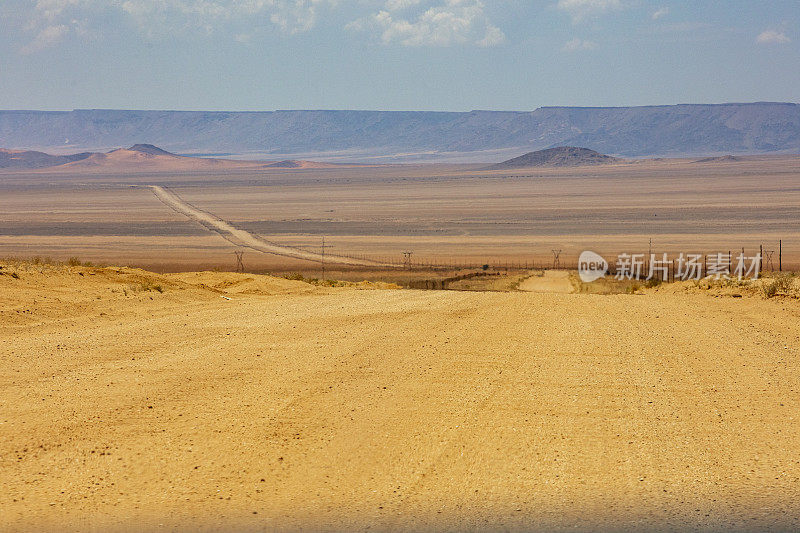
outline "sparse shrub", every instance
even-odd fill
[[[792,289],[793,283],[793,276],[790,274],[780,274],[775,277],[773,282],[776,286],[776,290],[779,292],[789,293]]]
[[[637,282],[633,282],[626,288],[626,292],[629,294],[633,294],[637,292],[641,287],[641,285]]]
[[[70,257],[67,262],[68,265],[72,267],[81,266],[81,262],[79,258],[75,257]]]
[[[651,278],[651,279],[645,281],[644,286],[647,288],[653,288],[658,286],[663,282],[659,279],[655,278]]]
[[[289,280],[300,281],[306,281],[304,277],[301,273],[297,272],[295,273],[289,274],[285,276],[284,277]]]
[[[37,266],[46,265],[52,265],[61,264],[49,257],[35,256],[29,260],[30,263]]]
[[[790,295],[794,292],[793,282],[795,276],[791,273],[779,273],[781,274],[776,274],[771,278],[764,278],[764,282],[761,286],[762,295],[766,298],[771,298],[780,293]]]
[[[736,288],[740,288],[749,287],[751,283],[749,279],[744,278],[740,279],[736,278],[731,278],[725,282],[725,286],[730,287]]]
[[[765,298],[771,298],[776,295],[778,288],[777,284],[775,280],[769,282],[762,285],[761,289],[763,294]]]
[[[129,285],[128,289],[129,289],[133,292],[146,292],[153,291],[163,293],[164,289],[162,285],[152,283],[148,281],[137,284]]]

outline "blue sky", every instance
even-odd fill
[[[605,106],[746,101],[800,101],[800,2],[714,1],[687,2],[627,0],[1,0],[0,5],[0,109],[62,109],[87,108],[241,110],[306,109],[461,110],[482,109],[529,110],[548,105]]]

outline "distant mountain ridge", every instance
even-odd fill
[[[709,156],[725,154],[800,152],[800,105],[792,103],[763,103],[702,104],[632,107],[543,107],[531,112],[480,111],[464,112],[334,111],[215,112],[177,111],[77,110],[65,112],[39,111],[0,111],[0,146],[56,150],[90,151],[129,145],[145,139],[172,152],[215,152],[273,154],[339,153],[354,159],[397,154],[429,153],[434,160],[438,154],[506,150],[525,152],[566,145],[586,147],[602,153],[628,157],[647,156]]]
[[[591,165],[601,165],[614,163],[621,160],[586,148],[579,147],[563,146],[531,152],[488,167],[488,170],[497,170],[549,166],[553,167],[567,167]]]

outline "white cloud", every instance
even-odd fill
[[[667,7],[662,7],[653,12],[652,17],[651,15],[652,20],[656,20],[665,16],[669,13],[669,8]]]
[[[31,7],[29,12],[20,14],[28,19],[23,29],[33,36],[28,43],[20,47],[20,52],[24,54],[31,54],[53,46],[62,41],[68,34],[73,33],[82,35],[86,33],[86,19],[83,12],[91,7],[95,0],[37,0]]]
[[[772,30],[765,30],[756,37],[756,42],[760,44],[783,44],[790,43],[791,39],[783,32]]]
[[[566,44],[562,47],[562,51],[571,52],[595,49],[597,47],[597,43],[587,40],[583,40],[577,37],[565,43]]]
[[[28,44],[22,47],[20,51],[24,54],[30,54],[44,49],[54,45],[57,43],[68,33],[69,29],[66,25],[56,25],[54,26],[47,26],[40,30],[32,41]]]
[[[413,7],[420,7],[431,2],[424,3],[418,0],[387,0],[382,10],[372,15],[355,21],[348,25],[350,29],[363,30],[372,28],[380,32],[383,44],[399,43],[404,46],[448,46],[458,44],[472,44],[485,47],[493,46],[502,43],[505,39],[505,34],[490,22],[484,11],[484,3],[480,0],[445,0],[416,13],[416,17],[407,17],[397,12]]]
[[[126,19],[131,22],[148,38],[167,37],[190,33],[211,34],[222,33],[232,40],[246,42],[254,38],[266,28],[276,28],[286,34],[306,33],[318,24],[327,8],[340,7],[358,13],[374,13],[350,23],[348,28],[376,31],[384,43],[397,43],[407,46],[444,46],[464,44],[487,47],[496,45],[505,41],[505,34],[487,18],[483,0],[363,0],[347,2],[336,0],[30,0],[29,10],[21,15],[30,18],[24,29],[29,35],[30,42],[20,49],[25,53],[31,53],[51,47],[69,35],[88,34],[86,27],[97,31],[92,34],[102,35],[104,21]]]
[[[288,33],[296,33],[310,30],[316,24],[319,7],[326,4],[334,4],[336,0],[124,0],[121,4],[122,11],[134,18],[144,29],[162,26],[171,30],[178,29],[200,29],[210,33],[222,24],[233,21],[247,21],[257,24],[268,21]]]
[[[82,33],[88,19],[100,19],[98,15],[110,13],[120,15],[134,21],[144,34],[152,37],[156,35],[171,35],[182,32],[200,32],[211,34],[224,25],[247,24],[252,30],[262,26],[275,26],[290,34],[307,31],[317,23],[320,7],[336,4],[338,0],[38,0],[31,7],[29,21],[25,29],[34,35],[33,40],[21,49],[24,53],[39,51],[55,44],[71,32]],[[233,39],[241,41],[243,32],[232,32]]]
[[[500,44],[505,41],[505,34],[498,27],[491,25],[487,25],[486,32],[484,38],[476,42],[477,46],[486,47],[494,46]]]
[[[276,11],[271,15],[270,20],[284,31],[290,33],[294,33],[305,32],[313,28],[317,22],[320,7],[326,4],[336,4],[335,0],[291,0],[287,1],[274,2],[273,9]]]
[[[567,12],[575,23],[580,22],[589,17],[602,14],[612,10],[617,10],[623,7],[621,0],[558,0],[556,5],[558,9]]]

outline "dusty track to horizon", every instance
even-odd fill
[[[732,299],[662,291],[635,296],[388,290],[323,289],[275,278],[221,273],[195,273],[161,276],[135,270],[74,268],[51,272],[34,267],[0,279],[0,522],[7,531],[434,530],[642,531],[649,530],[791,531],[800,528],[800,396],[800,311],[795,300]],[[164,293],[134,288],[158,284]]]
[[[228,222],[212,214],[197,208],[186,202],[175,193],[161,186],[149,185],[156,197],[169,207],[209,229],[218,233],[224,238],[234,244],[252,249],[260,252],[299,259],[334,264],[354,266],[397,266],[378,262],[328,254],[324,255],[313,252],[309,252],[273,243],[244,230],[235,227]]]
[[[304,170],[185,172],[158,174],[14,173],[0,171],[0,257],[48,257],[137,266],[163,272],[234,268],[235,243],[222,237],[231,233],[200,224],[174,208],[166,209],[147,185],[156,184],[175,192],[184,201],[257,238],[269,253],[247,251],[246,268],[253,271],[317,273],[321,259],[317,255],[322,235],[337,256],[366,258],[397,267],[404,263],[402,252],[411,250],[417,263],[495,265],[513,262],[541,265],[552,264],[552,249],[563,249],[562,262],[574,266],[581,251],[592,250],[612,260],[620,253],[650,253],[650,238],[653,253],[736,253],[744,247],[749,257],[761,249],[777,258],[782,241],[783,268],[800,269],[800,178],[798,157],[778,156],[730,163],[697,164],[684,160],[651,161],[605,167],[541,168],[510,173],[476,172],[466,167],[430,166]]]

